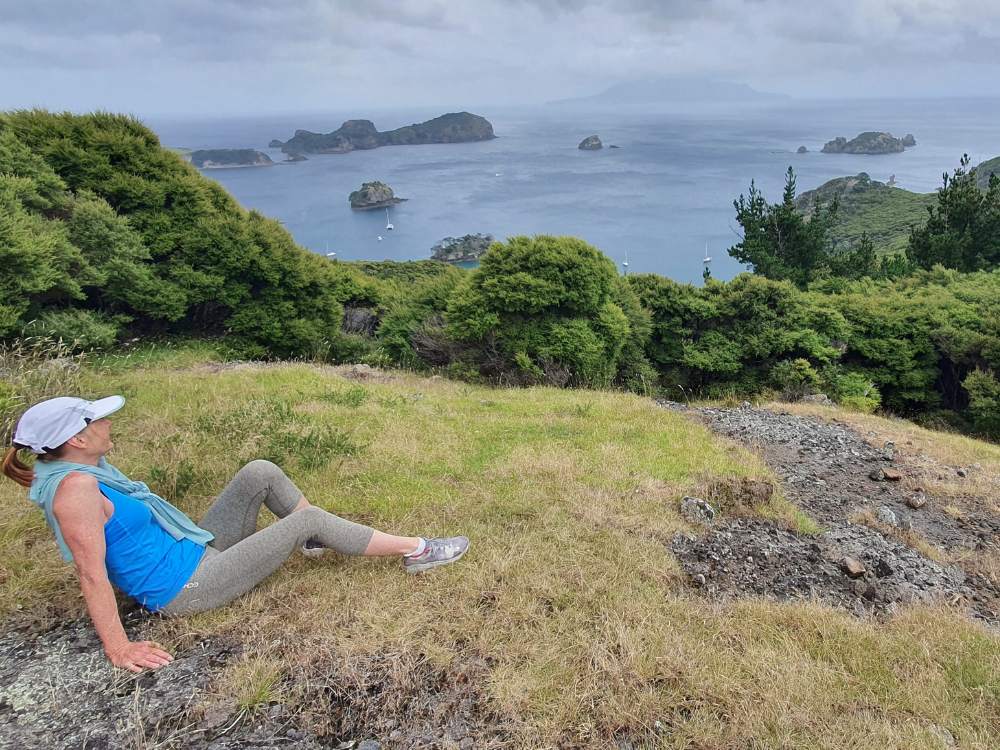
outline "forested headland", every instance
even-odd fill
[[[238,357],[299,358],[401,366],[501,385],[542,384],[626,389],[676,398],[746,398],[769,392],[792,398],[822,392],[844,405],[867,411],[880,409],[989,436],[1000,437],[1000,179],[983,181],[965,158],[945,180],[922,223],[914,226],[901,252],[880,253],[864,232],[856,243],[835,242],[830,232],[837,215],[837,201],[806,212],[797,207],[795,177],[790,170],[784,196],[773,204],[752,185],[733,205],[744,236],[729,252],[753,271],[726,282],[709,279],[700,287],[649,274],[622,277],[605,254],[574,237],[513,237],[493,245],[474,272],[438,263],[347,263],[327,260],[298,246],[278,222],[247,210],[175,153],[161,147],[155,134],[134,118],[106,113],[79,115],[19,110],[0,115],[0,338],[58,337],[81,349],[108,348],[127,338],[212,337]]]

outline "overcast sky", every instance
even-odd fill
[[[612,83],[651,76],[702,75],[799,97],[872,96],[1000,95],[1000,0],[561,0],[149,0],[0,0],[0,108],[40,106],[52,109],[128,111],[140,115],[270,113],[420,106],[466,108],[484,105],[527,104],[596,93]]]

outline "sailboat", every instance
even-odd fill
[[[387,223],[385,229],[389,231],[393,230],[394,228],[393,224],[390,222],[389,217],[389,210],[390,209],[386,208],[386,215]]]
[[[706,242],[705,249],[705,255],[702,262],[706,265],[711,264],[712,258],[708,253],[708,245]]]

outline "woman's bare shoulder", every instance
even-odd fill
[[[83,472],[70,472],[65,478],[61,480],[54,497],[53,505],[54,509],[68,500],[81,499],[98,499],[100,494],[96,477]]]

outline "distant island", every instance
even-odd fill
[[[242,167],[269,166],[275,164],[267,154],[253,149],[205,149],[191,151],[188,158],[194,166],[203,169]]]
[[[598,135],[591,135],[582,140],[578,145],[578,149],[583,150],[602,150],[603,145]]]
[[[862,133],[850,140],[843,137],[838,137],[826,143],[822,149],[822,153],[843,153],[852,154],[875,155],[903,152],[907,145],[915,145],[915,140],[912,135],[908,135],[903,139],[896,138],[887,132],[868,131]]]
[[[496,137],[491,123],[481,116],[465,112],[446,114],[419,124],[415,124],[384,132],[378,131],[370,120],[348,120],[338,129],[326,135],[298,129],[292,138],[285,142],[271,141],[271,147],[280,147],[283,152],[290,154],[338,154],[390,145],[408,145],[458,143],[490,140]]]
[[[395,196],[391,187],[380,181],[365,182],[360,188],[349,195],[349,201],[352,209],[359,210],[368,210],[384,208],[397,204],[406,200]]]
[[[431,259],[452,263],[476,261],[486,252],[494,241],[492,234],[466,234],[460,238],[448,237],[432,247]]]

